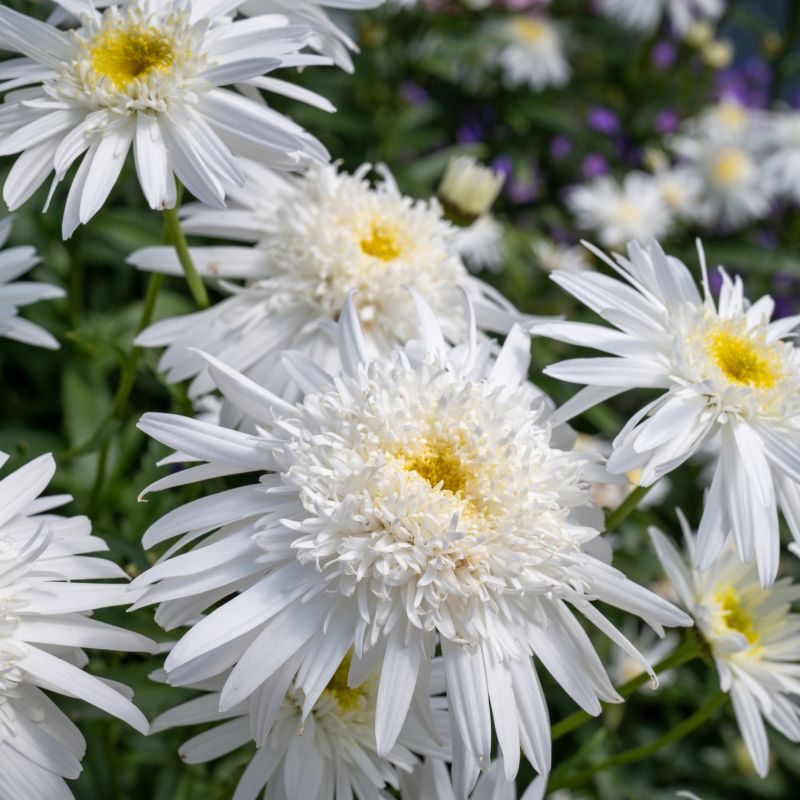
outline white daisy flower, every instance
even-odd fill
[[[33,247],[23,246],[0,251],[0,336],[18,341],[51,349],[58,349],[59,345],[56,339],[48,332],[39,326],[18,316],[19,308],[44,299],[52,299],[64,297],[63,289],[48,284],[29,282],[11,282],[40,262]],[[10,234],[12,223],[10,218],[0,219],[0,249],[4,246]]]
[[[725,10],[725,0],[600,0],[599,5],[600,11],[618,21],[624,26],[638,30],[651,31],[659,24],[663,14],[667,13],[671,27],[678,35],[683,36],[693,24],[700,22],[712,22],[717,20]]]
[[[175,176],[204,203],[224,208],[227,189],[245,182],[240,156],[246,156],[285,170],[326,155],[320,144],[292,122],[261,103],[220,87],[233,83],[270,87],[263,75],[276,67],[318,62],[321,56],[299,54],[313,34],[306,26],[286,26],[284,17],[272,14],[234,22],[223,16],[237,8],[238,0],[130,0],[101,12],[87,0],[62,4],[70,10],[83,10],[80,27],[66,32],[0,5],[0,22],[6,47],[25,56],[0,65],[0,91],[8,92],[0,111],[0,155],[20,154],[5,182],[3,198],[12,210],[26,201],[54,169],[56,183],[62,180],[75,160],[82,159],[68,194],[62,231],[65,238],[100,209],[119,175],[129,151],[133,146],[139,183],[149,204],[154,209],[172,208],[176,201]]]
[[[752,137],[753,129],[757,118],[754,112],[740,103],[735,97],[724,97],[717,102],[706,107],[696,116],[686,121],[682,126],[681,135],[690,138],[712,139],[719,144],[731,144],[742,145]]]
[[[738,725],[756,770],[762,778],[767,775],[769,754],[765,720],[794,742],[800,741],[800,681],[798,677],[797,659],[800,654],[800,616],[790,613],[791,604],[800,598],[800,587],[785,578],[768,588],[762,588],[755,569],[742,563],[731,544],[724,549],[706,572],[701,573],[688,569],[674,545],[659,531],[652,528],[650,532],[660,560],[682,604],[694,617],[698,628],[710,650],[719,673],[721,689],[730,695]],[[682,515],[680,519],[690,559],[695,547],[694,536]]]
[[[562,86],[569,80],[570,67],[564,53],[563,34],[560,28],[544,15],[516,15],[499,24],[491,23],[487,30],[500,41],[500,48],[496,56],[497,62],[503,73],[505,83],[511,87],[526,85],[535,91],[540,91],[549,86]]]
[[[63,779],[76,779],[80,773],[85,741],[76,727],[42,690],[81,699],[123,720],[144,734],[148,729],[147,720],[128,698],[132,695],[126,687],[90,675],[81,668],[88,660],[81,647],[98,648],[120,651],[153,651],[154,643],[140,635],[91,619],[92,610],[130,602],[127,583],[92,583],[88,580],[127,577],[113,562],[85,555],[107,549],[103,541],[91,535],[90,523],[85,517],[65,518],[50,512],[71,499],[66,496],[39,498],[56,469],[52,457],[45,454],[0,480],[0,731],[0,797],[30,800],[69,800],[72,796]],[[0,454],[0,467],[8,458]]]
[[[140,429],[200,464],[155,483],[150,491],[234,473],[262,472],[259,482],[200,499],[168,514],[145,533],[146,547],[183,535],[169,555],[134,582],[147,590],[139,603],[163,603],[156,617],[169,628],[188,622],[215,602],[236,594],[197,623],[175,646],[164,664],[171,684],[186,685],[214,676],[234,665],[221,691],[220,710],[227,711],[256,694],[265,683],[307,646],[300,671],[316,663],[324,686],[349,650],[354,650],[348,681],[354,688],[379,667],[375,725],[378,755],[390,753],[415,695],[418,708],[429,696],[428,662],[440,643],[452,723],[455,779],[459,794],[466,794],[490,759],[493,717],[509,780],[516,774],[521,749],[539,772],[547,772],[550,762],[548,715],[531,656],[535,655],[574,699],[592,715],[601,712],[600,700],[620,701],[588,637],[571,612],[570,605],[623,648],[633,649],[591,602],[599,599],[642,617],[656,629],[690,622],[684,614],[581,549],[597,536],[603,517],[590,503],[586,482],[589,460],[556,448],[541,393],[526,382],[530,339],[515,326],[494,363],[471,321],[467,345],[449,348],[430,308],[415,294],[423,339],[370,362],[352,301],[345,303],[337,329],[343,372],[333,379],[301,353],[288,354],[289,371],[308,394],[292,406],[209,356],[210,373],[228,399],[259,420],[255,436],[172,415],[146,414]],[[183,555],[176,550],[210,531],[211,535]]]
[[[239,9],[244,15],[255,16],[261,14],[278,13],[286,16],[291,23],[309,26],[315,32],[315,39],[308,44],[330,59],[347,72],[352,73],[354,69],[350,53],[359,51],[357,45],[346,31],[331,17],[325,8],[331,8],[338,12],[369,9],[379,7],[385,0],[245,0]]]
[[[348,800],[358,797],[392,800],[387,788],[399,788],[403,776],[418,767],[418,755],[450,760],[449,724],[445,697],[431,697],[432,712],[426,709],[424,722],[412,708],[391,750],[379,757],[375,736],[375,718],[380,676],[371,673],[357,688],[348,685],[351,657],[347,654],[332,676],[328,675],[327,651],[310,652],[307,645],[293,657],[294,668],[304,662],[305,668],[295,675],[291,663],[270,678],[250,700],[246,700],[226,712],[219,711],[220,693],[225,681],[224,676],[203,683],[204,694],[166,712],[152,722],[151,734],[180,726],[222,722],[187,741],[180,749],[180,756],[186,763],[205,763],[255,740],[257,748],[234,793],[234,800],[254,800],[261,794],[270,800]],[[435,695],[443,690],[442,670],[432,669],[432,687]]]
[[[640,484],[647,487],[688,459],[707,443],[712,443],[718,454],[698,539],[695,567],[702,570],[710,567],[730,532],[745,562],[756,560],[763,586],[775,579],[779,557],[778,507],[782,511],[796,539],[800,540],[800,358],[794,344],[783,340],[800,322],[798,317],[770,321],[774,303],[767,295],[751,305],[744,297],[741,279],[731,280],[721,268],[722,286],[717,304],[711,295],[704,262],[702,295],[687,267],[675,257],[667,257],[655,241],[645,249],[631,242],[627,259],[615,254],[614,260],[595,250],[624,280],[616,280],[598,273],[556,273],[553,280],[614,325],[616,329],[575,322],[555,322],[538,327],[537,333],[606,352],[612,356],[565,361],[544,370],[555,378],[588,385],[555,414],[559,422],[626,390],[636,388],[663,389],[663,393],[633,416],[614,442],[614,452],[608,462],[609,471],[619,473],[641,467]]]
[[[204,360],[192,347],[211,353],[279,396],[295,401],[301,395],[282,363],[283,351],[289,346],[309,356],[330,372],[340,369],[333,327],[351,290],[357,290],[356,301],[364,326],[365,344],[371,356],[387,353],[416,334],[415,311],[407,287],[413,287],[430,302],[449,341],[463,341],[465,334],[458,286],[467,290],[476,310],[480,327],[506,332],[519,313],[496,291],[468,273],[455,247],[454,230],[444,219],[438,202],[415,201],[403,196],[386,168],[378,168],[382,180],[374,187],[368,182],[369,165],[364,165],[352,175],[339,172],[337,166],[316,166],[301,178],[288,179],[253,164],[247,186],[234,192],[234,205],[225,211],[196,207],[187,209],[186,232],[220,237],[256,244],[252,246],[191,248],[195,263],[201,275],[246,279],[244,287],[224,284],[232,296],[206,311],[157,322],[138,337],[137,344],[147,347],[167,346],[160,363],[171,383],[194,377],[188,393],[194,398],[215,389]],[[180,274],[181,267],[172,247],[154,247],[135,252],[128,260],[140,268]],[[244,417],[228,404],[227,422],[238,426]]]
[[[627,174],[621,184],[609,176],[600,176],[589,183],[573,188],[567,199],[567,205],[576,218],[579,227],[596,231],[601,242],[609,246],[620,245],[632,239],[644,242],[664,235],[672,225],[672,213],[664,201],[657,182],[649,174],[634,171]]]
[[[699,196],[692,209],[692,216],[702,225],[707,227],[718,226],[734,229],[766,216],[769,212],[771,200],[767,182],[764,178],[756,156],[746,145],[734,143],[721,143],[714,138],[693,138],[682,137],[673,141],[673,148],[679,156],[684,174],[693,174],[701,186]]]
[[[548,273],[559,270],[570,272],[579,272],[590,268],[585,249],[578,245],[571,246],[561,245],[553,241],[545,239],[540,239],[531,246],[538,267],[543,271]]]
[[[666,166],[655,171],[653,177],[663,202],[676,218],[690,222],[694,220],[694,216],[703,193],[703,182],[694,169],[684,166]]]
[[[755,127],[756,149],[761,158],[761,171],[769,192],[780,197],[789,199],[795,203],[800,203],[800,113],[793,110],[766,113]]]

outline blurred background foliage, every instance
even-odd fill
[[[618,177],[641,165],[647,148],[660,146],[667,121],[694,116],[734,80],[752,87],[755,104],[798,101],[800,5],[795,1],[731,2],[716,35],[735,44],[735,60],[724,68],[710,65],[696,46],[670,38],[663,27],[652,34],[633,33],[594,13],[589,1],[556,0],[549,12],[565,24],[567,57],[574,73],[567,86],[533,93],[527,87],[507,88],[491,65],[482,25],[488,17],[513,13],[503,7],[475,11],[454,0],[431,8],[381,9],[349,18],[362,49],[353,76],[333,68],[312,68],[295,79],[331,99],[339,111],[331,115],[291,102],[276,104],[315,134],[349,170],[366,161],[387,163],[408,195],[431,197],[451,155],[468,153],[508,173],[505,189],[494,210],[504,229],[502,269],[484,276],[525,312],[582,315],[540,268],[531,246],[543,237],[571,244],[581,238],[564,202],[565,191],[595,174],[599,166]],[[139,491],[161,474],[154,462],[165,453],[136,430],[137,417],[147,410],[191,411],[183,387],[165,387],[156,373],[157,352],[143,354],[130,403],[122,415],[110,415],[121,368],[127,361],[144,294],[145,278],[124,262],[132,250],[161,241],[161,217],[145,208],[130,163],[105,208],[67,243],[58,235],[65,191],[59,191],[46,214],[41,193],[17,213],[11,244],[36,244],[42,259],[32,277],[66,287],[67,300],[36,304],[26,314],[58,336],[63,349],[52,353],[4,341],[0,361],[0,449],[12,454],[11,469],[45,451],[54,452],[60,468],[50,490],[74,495],[69,513],[91,515],[95,531],[109,543],[110,555],[134,576],[156,558],[139,544],[145,528],[169,509],[196,496],[197,489],[174,490],[137,503]],[[609,799],[672,798],[678,789],[691,789],[706,800],[794,797],[800,774],[798,747],[769,732],[774,765],[765,782],[754,775],[728,707],[700,731],[643,762],[599,773],[572,797]],[[246,749],[209,765],[187,766],[177,756],[179,744],[195,732],[173,731],[146,739],[92,708],[64,700],[88,740],[84,772],[72,788],[81,800],[223,800],[230,797],[250,754]],[[554,764],[574,758],[582,765],[652,740],[697,709],[718,688],[715,670],[695,661],[657,692],[646,689],[555,744]],[[769,290],[780,298],[782,313],[797,313],[800,302],[800,217],[795,207],[777,204],[765,220],[735,232],[702,232],[710,263],[721,263],[743,277],[751,298]],[[672,477],[666,501],[634,513],[613,536],[617,563],[636,580],[651,585],[662,578],[645,532],[650,523],[675,534],[675,504],[697,522],[700,500],[694,467]],[[92,653],[88,670],[133,686],[139,704],[150,718],[187,697],[186,692],[151,682],[148,674],[159,665],[157,657]],[[623,398],[581,417],[578,429],[610,439],[642,398]],[[532,376],[562,403],[574,389],[540,377],[541,368],[571,351],[559,343],[535,340]],[[157,301],[156,318],[192,310],[191,300],[181,280],[167,278]],[[102,611],[101,617],[165,641],[147,609],[130,614],[120,610]],[[689,224],[675,230],[664,246],[696,267],[694,240],[700,232]],[[573,712],[573,705],[551,681],[545,684],[553,722]],[[601,132],[591,125],[591,111],[598,107],[611,110],[620,123],[614,132]],[[43,16],[44,3],[11,1],[8,5]],[[656,54],[667,45],[673,50],[669,67]],[[533,774],[522,768],[518,785],[525,787]],[[0,178],[4,178],[11,161],[0,158]]]

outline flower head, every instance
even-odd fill
[[[258,482],[181,507],[154,525],[144,537],[147,546],[182,533],[222,527],[188,553],[168,558],[136,580],[148,588],[140,603],[165,601],[158,615],[172,626],[190,620],[215,599],[235,595],[198,623],[178,642],[165,663],[169,682],[185,684],[216,675],[234,663],[220,694],[223,711],[247,699],[304,647],[326,654],[323,673],[329,679],[352,648],[349,687],[380,666],[375,723],[378,754],[392,750],[415,692],[428,696],[428,664],[437,644],[441,644],[460,792],[466,794],[490,759],[492,715],[509,777],[516,773],[520,746],[540,772],[549,768],[549,729],[546,710],[531,656],[535,654],[578,703],[595,715],[602,700],[619,700],[592,646],[567,605],[572,605],[622,647],[633,649],[590,602],[597,598],[639,615],[660,631],[663,624],[684,624],[688,618],[583,549],[597,535],[601,519],[588,498],[587,459],[559,448],[565,432],[551,430],[541,393],[525,381],[529,358],[529,338],[514,327],[494,363],[471,322],[466,346],[449,347],[430,308],[416,295],[422,338],[373,361],[368,357],[353,300],[346,301],[337,328],[343,372],[332,378],[305,357],[289,356],[290,371],[306,391],[303,401],[291,406],[209,356],[211,375],[229,400],[248,408],[261,425],[255,436],[180,417],[148,413],[139,424],[144,431],[202,464],[176,482],[253,470],[265,472]],[[151,488],[175,484],[172,476]]]
[[[757,562],[762,583],[769,586],[778,572],[778,510],[780,506],[796,538],[800,536],[800,360],[796,345],[783,339],[799,324],[797,317],[771,321],[774,303],[768,295],[751,304],[744,297],[742,282],[720,270],[722,289],[716,303],[710,291],[704,263],[702,295],[686,266],[676,258],[667,257],[655,241],[645,249],[631,242],[627,259],[616,255],[614,260],[595,250],[623,279],[619,281],[597,273],[553,275],[557,283],[615,325],[616,331],[581,323],[554,323],[540,327],[537,332],[610,353],[611,357],[572,360],[553,365],[545,371],[557,378],[588,385],[556,414],[561,421],[606,398],[632,388],[662,389],[663,393],[634,416],[618,436],[607,467],[615,473],[641,468],[640,484],[648,486],[709,444],[717,448],[718,456],[699,534],[695,566],[702,570],[712,564],[726,537],[732,532],[740,558]]]
[[[797,655],[800,650],[800,617],[791,612],[791,605],[800,595],[800,589],[786,578],[767,588],[761,587],[756,569],[741,562],[732,545],[728,545],[705,572],[689,570],[673,544],[659,531],[651,529],[651,536],[662,564],[682,604],[692,615],[702,636],[710,650],[718,671],[722,690],[729,692],[738,724],[753,763],[759,775],[764,777],[768,769],[768,745],[764,720],[793,741],[800,741],[800,683],[797,676]],[[690,557],[695,547],[694,536],[682,514],[680,520]]]
[[[0,336],[19,341],[52,349],[59,348],[57,340],[44,329],[18,316],[18,308],[45,299],[63,298],[64,292],[59,287],[41,283],[24,282],[10,283],[33,267],[39,260],[34,249],[28,246],[11,248],[0,252]],[[10,233],[12,220],[7,218],[0,221],[0,249],[5,243]]]
[[[23,204],[54,169],[58,183],[76,160],[83,158],[69,191],[63,225],[65,238],[101,208],[119,175],[129,151],[133,146],[139,182],[149,204],[156,209],[171,208],[176,200],[175,176],[203,202],[221,208],[231,187],[245,182],[239,156],[246,155],[278,168],[289,168],[326,155],[320,145],[300,128],[263,105],[221,87],[234,82],[270,88],[263,75],[291,60],[294,65],[318,58],[298,53],[311,39],[310,28],[285,25],[285,19],[273,14],[235,22],[223,16],[239,4],[214,0],[173,0],[160,4],[131,0],[100,11],[89,1],[76,4],[83,9],[79,27],[67,32],[0,6],[0,18],[6,48],[23,54],[5,74],[9,79],[0,88],[8,91],[0,124],[0,155],[20,154],[4,185],[4,198],[11,209]]]
[[[327,683],[312,665],[294,675],[291,664],[267,681],[255,698],[223,713],[218,710],[224,677],[216,678],[213,692],[205,681],[203,695],[171,709],[152,722],[151,734],[182,725],[215,722],[224,723],[192,738],[180,748],[181,758],[188,763],[200,763],[225,754],[252,740],[258,746],[240,781],[235,794],[237,800],[253,800],[262,794],[272,800],[325,800],[347,800],[354,796],[389,798],[387,787],[399,788],[403,777],[419,767],[418,755],[439,759],[451,759],[446,699],[440,695],[443,681],[438,664],[433,665],[432,691],[440,696],[430,698],[433,709],[423,722],[412,708],[392,749],[379,757],[375,736],[375,718],[379,679],[372,673],[357,687],[349,686],[350,655],[346,655]],[[292,658],[294,667],[305,659],[309,666],[314,661],[307,649]]]
[[[246,279],[245,287],[228,286],[233,296],[208,311],[156,323],[136,340],[143,346],[168,346],[160,364],[171,382],[195,376],[189,393],[196,397],[215,388],[202,357],[187,348],[198,346],[225,361],[274,392],[293,400],[299,396],[280,359],[281,350],[288,345],[310,356],[326,369],[338,370],[338,356],[333,327],[353,289],[364,331],[365,345],[371,355],[384,354],[416,335],[415,312],[408,286],[420,292],[431,304],[449,341],[463,341],[466,333],[460,311],[459,286],[470,294],[481,328],[507,330],[519,313],[488,285],[469,275],[458,253],[453,227],[444,220],[438,202],[415,201],[403,195],[386,169],[379,169],[382,180],[373,186],[368,180],[369,164],[349,175],[332,166],[317,166],[300,178],[288,180],[268,170],[252,168],[249,183],[235,195],[236,205],[226,212],[197,207],[190,211],[184,224],[187,231],[255,243],[254,247],[212,247],[192,249],[193,255],[201,273]],[[130,261],[145,269],[177,272],[181,268],[172,248],[147,248],[132,255]],[[228,405],[227,418],[238,424],[243,418]]]
[[[123,571],[111,562],[86,555],[106,548],[102,541],[92,536],[89,521],[84,518],[63,518],[50,511],[68,501],[68,497],[39,498],[56,469],[52,457],[45,454],[0,480],[0,796],[37,800],[70,795],[62,780],[78,778],[85,742],[76,728],[42,690],[44,689],[84,700],[146,733],[149,724],[139,710],[118,691],[80,668],[86,659],[81,647],[102,648],[119,651],[152,651],[153,643],[144,637],[91,619],[92,610],[130,602],[126,583],[92,583],[88,580],[126,577]],[[0,467],[7,457],[0,456]]]

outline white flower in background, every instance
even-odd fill
[[[650,532],[660,560],[682,604],[694,617],[699,630],[710,649],[719,673],[721,690],[729,693],[740,731],[757,772],[762,778],[767,774],[769,754],[765,720],[795,743],[800,741],[800,685],[797,662],[800,651],[800,616],[791,613],[791,604],[800,598],[800,587],[784,578],[768,589],[762,588],[754,567],[743,564],[730,543],[704,573],[689,570],[674,545],[659,531],[652,528]],[[681,524],[690,558],[695,547],[694,537],[682,515]]]
[[[511,87],[525,85],[538,92],[549,86],[562,86],[569,80],[570,68],[564,52],[563,33],[559,27],[543,15],[516,15],[499,24],[491,23],[487,30],[493,37],[500,39],[500,48],[496,56],[506,84]]]
[[[470,156],[457,156],[450,159],[436,195],[443,207],[446,218],[456,226],[454,242],[458,251],[470,269],[477,271],[484,269],[496,271],[503,265],[502,227],[492,216],[490,211],[500,192],[505,180],[504,175],[480,164]]]
[[[244,0],[239,9],[242,13],[252,17],[261,14],[277,13],[284,15],[291,23],[309,26],[317,36],[308,44],[324,55],[330,58],[341,68],[350,73],[354,72],[350,52],[358,50],[357,45],[348,34],[325,9],[330,8],[336,11],[354,11],[374,8],[380,6],[385,0]]]
[[[151,734],[176,727],[217,722],[222,723],[190,739],[179,750],[181,758],[189,764],[208,762],[255,740],[257,748],[234,793],[235,800],[253,800],[262,795],[270,800],[347,800],[357,797],[391,800],[387,787],[399,788],[402,776],[418,767],[418,755],[450,760],[449,724],[445,697],[430,698],[433,709],[423,723],[412,708],[391,750],[382,757],[376,753],[375,720],[379,675],[371,674],[356,689],[347,685],[351,656],[346,656],[331,677],[327,674],[327,651],[310,652],[307,646],[293,656],[294,665],[305,664],[305,668],[295,676],[291,664],[271,677],[254,696],[225,713],[218,711],[224,676],[213,680],[215,691],[209,691],[208,680],[201,687],[205,693],[164,713],[151,724]],[[431,677],[434,695],[443,691],[442,671],[434,666]]]
[[[441,760],[426,758],[412,773],[400,775],[401,790],[400,797],[418,800],[458,800],[458,795],[454,790],[447,767]],[[481,774],[473,791],[469,796],[469,800],[517,800],[517,791],[515,781],[506,779],[503,759],[492,760],[487,770]],[[539,775],[518,799],[520,800],[542,800],[546,784],[545,778]]]
[[[644,31],[652,31],[659,23],[663,14],[667,14],[673,30],[680,36],[684,36],[694,24],[702,22],[712,22],[717,20],[725,10],[725,0],[600,0],[599,5],[601,12],[613,18],[627,27]]]
[[[603,244],[609,246],[621,245],[632,239],[644,242],[664,235],[672,225],[672,215],[661,194],[658,184],[653,177],[643,172],[629,172],[620,184],[611,176],[601,176],[586,184],[573,188],[567,199],[567,205],[576,218],[579,227],[595,231]]]
[[[139,182],[152,209],[172,208],[176,201],[175,176],[203,203],[223,208],[228,189],[245,181],[240,156],[246,156],[278,168],[290,169],[327,154],[309,134],[268,106],[221,87],[233,83],[259,87],[265,73],[282,66],[319,62],[321,56],[299,54],[313,33],[305,26],[287,26],[283,17],[271,14],[235,22],[224,16],[237,8],[236,0],[204,0],[150,4],[143,0],[132,0],[100,12],[88,1],[64,5],[70,10],[82,10],[80,28],[66,32],[0,5],[0,24],[6,48],[26,56],[0,65],[0,91],[7,92],[0,117],[0,155],[20,154],[5,181],[3,197],[12,210],[25,202],[53,170],[59,183],[76,160],[82,160],[69,189],[62,230],[65,238],[101,208],[119,175],[132,146]]]
[[[539,239],[531,248],[535,257],[537,266],[543,271],[548,273],[560,270],[571,272],[578,272],[591,268],[586,255],[586,250],[582,246],[576,245],[569,246],[559,244],[553,241],[545,239]]]
[[[794,110],[786,111],[765,113],[754,128],[755,149],[759,157],[763,179],[770,193],[800,204],[800,113]]]
[[[732,97],[725,97],[703,109],[699,114],[683,123],[678,140],[684,137],[695,139],[710,139],[719,144],[729,144],[744,145],[752,136],[755,124],[758,118],[757,114]]]
[[[600,700],[619,701],[594,649],[567,603],[630,653],[634,649],[590,602],[597,599],[643,617],[654,628],[688,623],[687,616],[582,549],[597,536],[603,517],[590,503],[585,481],[592,473],[588,459],[556,448],[542,393],[526,382],[530,341],[516,326],[494,362],[471,321],[467,345],[449,348],[430,308],[416,295],[422,339],[370,363],[352,301],[345,304],[337,329],[344,371],[333,379],[301,353],[287,355],[290,371],[308,394],[293,407],[209,356],[211,375],[227,398],[258,419],[258,435],[250,435],[169,414],[146,414],[140,429],[200,464],[156,482],[150,491],[228,474],[261,472],[258,482],[202,498],[170,513],[145,532],[145,547],[186,534],[169,556],[135,580],[146,589],[140,604],[162,602],[156,618],[168,628],[187,623],[217,601],[235,595],[204,617],[177,643],[164,664],[170,684],[187,685],[215,676],[234,665],[221,690],[220,709],[224,712],[253,696],[281,669],[308,670],[313,661],[324,686],[349,650],[354,651],[348,684],[358,688],[365,676],[379,669],[375,725],[378,755],[391,752],[415,694],[418,706],[429,697],[428,663],[440,643],[453,732],[454,779],[460,795],[466,795],[490,760],[493,717],[509,780],[516,774],[521,749],[540,773],[550,766],[549,716],[530,655],[535,655],[574,699],[592,715],[601,712]],[[181,556],[177,548],[213,530],[211,534]],[[295,659],[304,646],[310,655]]]
[[[59,288],[48,284],[19,281],[12,283],[15,279],[29,270],[39,262],[35,249],[28,246],[22,246],[0,251],[0,336],[29,344],[55,349],[59,347],[57,340],[46,330],[18,316],[18,308],[46,299],[53,299],[63,297],[65,292]],[[6,217],[0,221],[0,249],[5,245],[11,230],[12,220]]]
[[[714,138],[702,138],[694,139],[681,137],[673,142],[673,148],[680,158],[681,170],[693,172],[700,185],[699,196],[693,207],[692,216],[702,225],[709,227],[737,228],[766,216],[770,209],[770,194],[756,155],[744,144],[720,142]]]
[[[574,359],[550,366],[544,371],[555,378],[588,385],[554,415],[561,422],[602,401],[633,388],[662,389],[663,393],[635,414],[614,441],[614,452],[608,461],[608,470],[619,474],[641,467],[640,484],[647,487],[685,461],[709,443],[718,453],[700,528],[694,563],[700,570],[710,567],[730,532],[744,562],[756,561],[763,586],[773,583],[779,562],[778,508],[782,511],[796,539],[800,542],[800,358],[794,343],[784,340],[800,322],[798,316],[771,321],[774,303],[768,295],[751,304],[744,298],[741,279],[732,280],[721,268],[722,286],[717,304],[711,295],[704,262],[702,295],[687,267],[675,257],[667,257],[655,241],[646,250],[634,242],[629,245],[627,259],[615,254],[614,260],[596,251],[624,280],[616,280],[598,273],[555,273],[555,282],[613,324],[614,328],[576,322],[554,322],[537,327],[536,333],[609,353],[607,357]]]
[[[467,290],[482,328],[506,331],[519,313],[489,285],[469,275],[455,248],[453,227],[444,219],[438,202],[415,201],[402,195],[387,169],[379,167],[380,181],[375,187],[368,182],[369,164],[352,174],[340,173],[336,166],[315,166],[302,178],[288,179],[252,164],[247,185],[234,193],[231,209],[220,211],[195,206],[187,210],[185,231],[247,242],[256,246],[191,248],[192,255],[201,275],[246,279],[244,287],[225,284],[232,296],[207,311],[157,322],[136,339],[141,346],[168,346],[160,363],[170,383],[194,377],[189,392],[193,398],[215,389],[203,358],[188,348],[197,348],[216,356],[276,394],[293,400],[302,395],[283,365],[282,356],[287,346],[306,354],[328,371],[339,371],[338,353],[333,330],[349,292],[354,289],[369,355],[384,354],[417,334],[416,315],[408,287],[418,290],[432,306],[449,341],[463,341],[466,334],[458,287]],[[180,274],[181,267],[172,247],[154,247],[134,253],[129,260],[141,268]],[[239,425],[244,417],[227,403],[229,424]]]
[[[695,170],[684,166],[667,166],[654,172],[653,177],[664,204],[675,217],[684,221],[693,222],[703,191],[703,183]]]
[[[67,800],[73,796],[62,779],[76,779],[80,773],[86,743],[75,725],[42,690],[81,699],[123,720],[144,734],[148,728],[147,720],[131,702],[128,688],[90,675],[81,668],[88,660],[81,647],[124,651],[153,651],[154,643],[140,635],[91,619],[92,610],[130,602],[127,583],[88,583],[93,579],[125,578],[125,573],[111,561],[85,555],[107,549],[103,541],[91,535],[90,523],[85,517],[65,518],[49,512],[72,499],[64,496],[39,498],[56,469],[51,456],[45,454],[0,480],[0,721],[0,797],[30,800]],[[8,458],[0,454],[0,467]]]

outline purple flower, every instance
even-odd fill
[[[510,180],[514,171],[513,160],[507,155],[500,155],[495,158],[492,163],[492,166],[495,171],[505,176],[506,180]]]
[[[605,107],[599,106],[592,106],[587,113],[587,123],[592,130],[608,135],[613,135],[619,132],[620,126],[618,117],[613,111]]]
[[[666,134],[676,131],[679,125],[680,120],[675,110],[671,108],[665,108],[658,113],[655,120],[655,128],[659,133]]]
[[[589,179],[607,174],[609,170],[609,166],[607,160],[603,155],[596,153],[590,153],[584,160],[581,166],[581,172],[584,178]]]
[[[422,87],[410,81],[406,81],[401,84],[400,91],[401,96],[411,105],[416,106],[426,103],[429,99],[429,93]]]
[[[465,145],[483,141],[484,137],[484,129],[477,121],[471,121],[463,125],[457,130],[456,139],[459,144]]]
[[[659,41],[653,47],[651,54],[652,62],[657,69],[664,70],[669,69],[675,63],[677,55],[676,49],[673,43],[668,41]]]
[[[567,137],[562,135],[558,135],[551,140],[549,148],[550,155],[557,160],[561,160],[567,157],[572,150],[572,141]]]

